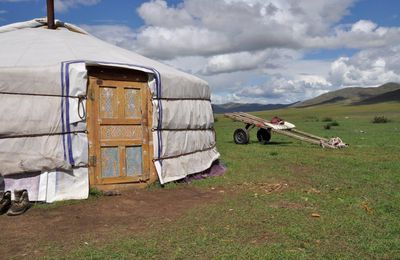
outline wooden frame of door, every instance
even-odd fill
[[[152,159],[153,157],[153,151],[151,127],[152,119],[152,105],[150,92],[146,81],[144,80],[143,73],[124,69],[92,68],[89,71],[88,89],[87,110],[87,122],[89,145],[89,167],[90,185],[102,189],[111,189],[129,187],[142,187],[155,181],[157,177]],[[128,119],[124,118],[124,106],[118,106],[118,118],[108,119],[100,118],[99,105],[100,89],[102,86],[115,88],[117,93],[117,100],[124,100],[124,89],[133,89],[140,90],[141,96],[141,118]],[[115,140],[105,140],[101,138],[101,127],[106,125],[119,126],[140,126],[143,134],[143,139]],[[101,147],[112,147],[118,147],[120,176],[114,177],[102,178],[101,173]],[[139,145],[142,147],[142,169],[143,174],[139,176],[127,176],[125,169],[126,165],[125,160],[126,146],[136,146]]]

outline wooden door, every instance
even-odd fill
[[[112,80],[89,76],[88,109],[89,163],[91,171],[91,183],[96,185],[138,182],[149,179],[149,139],[148,116],[148,90],[147,83],[124,80]]]

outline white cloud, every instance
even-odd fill
[[[303,0],[299,1],[285,0],[201,0],[187,0],[176,6],[169,6],[165,0],[156,0],[143,3],[137,10],[140,17],[144,20],[145,24],[137,33],[134,42],[129,43],[136,51],[144,55],[154,58],[167,60],[183,56],[210,56],[228,54],[255,53],[272,48],[285,49],[320,48],[333,48],[342,46],[354,48],[367,44],[376,46],[381,45],[397,36],[397,31],[388,28],[371,28],[372,22],[366,21],[360,21],[354,25],[354,30],[338,27],[334,32],[332,27],[348,12],[348,8],[352,5],[353,0],[340,0],[336,1],[324,0],[317,1]],[[75,0],[64,0],[65,3],[75,3]],[[126,41],[130,41],[133,37],[129,37]],[[364,32],[369,28],[370,32]]]
[[[192,74],[196,74],[203,69],[205,63],[206,65],[207,61],[208,60],[204,57],[200,56],[185,56],[183,57],[179,57],[171,60],[165,61],[164,62],[169,65],[176,68],[187,72]]]
[[[309,38],[305,38],[304,47],[309,48],[355,48],[353,49],[383,47],[390,46],[394,42],[400,42],[400,27],[380,27],[371,21],[365,20],[361,20],[351,25],[341,25],[336,27],[332,35]]]
[[[395,45],[384,48],[375,48],[362,50],[351,57],[341,57],[331,62],[326,61],[294,59],[283,68],[279,68],[274,70],[264,70],[263,80],[257,84],[248,84],[257,73],[253,71],[243,72],[237,77],[238,73],[231,73],[229,77],[234,76],[230,81],[222,74],[213,75],[206,78],[211,84],[215,83],[223,87],[214,87],[213,102],[220,103],[232,102],[255,103],[291,103],[296,101],[308,99],[330,91],[345,87],[376,87],[388,82],[400,82],[400,45]],[[240,82],[237,85],[233,84],[229,86],[230,82],[236,82]],[[226,78],[225,82],[220,79]],[[242,78],[242,82],[238,81]]]
[[[187,26],[180,28],[172,28],[172,29],[160,27],[148,27],[141,31],[137,36],[136,47],[137,51],[144,55],[160,59],[170,59],[175,57],[184,56],[210,55],[224,52],[226,47],[231,45],[230,39],[214,31],[209,30],[206,28],[199,28],[191,26]]]
[[[173,28],[180,27],[183,25],[190,25],[194,22],[192,17],[185,9],[181,8],[168,8],[166,1],[157,0],[156,1],[144,3],[137,10],[139,14],[144,20],[147,25],[155,26],[160,27]]]
[[[373,32],[373,31],[379,26],[371,21],[367,20],[359,20],[358,22],[354,23],[351,27],[351,31],[354,32],[358,32],[356,31],[367,33]]]
[[[240,71],[244,71],[258,69],[274,70],[275,69],[281,68],[289,61],[296,59],[300,56],[299,52],[287,49],[277,49],[271,48],[263,51],[251,52],[241,52],[228,54],[218,55],[213,56],[208,59],[207,63],[204,67],[199,73],[203,75],[213,75],[223,73],[230,73]]]
[[[133,45],[135,41],[135,31],[129,27],[124,25],[80,25],[81,28],[87,31],[101,39],[102,39],[112,44],[122,47],[126,49],[134,49]]]
[[[258,68],[264,64],[266,60],[266,52],[253,53],[245,52],[240,52],[240,53],[217,55],[210,58],[205,68],[200,72],[205,75],[210,75],[214,74],[234,72],[244,70],[250,70]]]
[[[334,27],[347,12],[354,1],[350,0],[331,1],[327,0],[314,1],[306,0],[299,1],[283,0],[224,0],[220,1],[208,0],[187,0],[177,6],[168,6],[164,0],[158,0],[145,3],[137,10],[140,16],[147,24],[138,32],[136,46],[142,54],[161,59],[171,59],[178,56],[187,56],[196,55],[209,56],[234,53],[253,52],[263,51],[270,48],[287,48],[291,49],[314,48],[361,48],[386,46],[394,41],[400,41],[400,28],[381,27],[369,20],[361,20],[352,25],[341,25]]]
[[[307,38],[324,36],[333,24],[339,21],[347,11],[348,7],[352,4],[353,0],[341,0],[333,2],[328,0],[313,1],[305,0],[301,1],[281,0],[244,0],[240,1],[230,0],[221,1],[207,0],[198,1],[194,0],[187,0],[176,6],[168,6],[165,0],[158,0],[145,3],[138,9],[138,13],[146,24],[137,37],[137,46],[141,53],[157,58],[168,59],[185,55],[216,55],[240,52],[250,52],[261,51],[267,48],[285,48],[298,49],[302,47]]]
[[[196,74],[209,82],[213,90],[213,100],[222,101],[274,103],[291,102],[304,99],[342,87],[351,86],[375,86],[390,81],[399,81],[399,48],[392,45],[400,41],[400,27],[382,27],[370,20],[360,20],[352,24],[340,24],[341,19],[349,13],[349,9],[356,0],[321,0],[317,1],[309,0],[185,0],[177,5],[169,5],[163,0],[153,0],[142,4],[137,11],[145,24],[140,28],[134,30],[126,26],[85,26],[84,29],[114,44],[133,50],[151,58],[160,59],[177,68]],[[352,57],[344,57],[333,60],[304,60],[304,56],[309,50],[322,49],[348,48],[361,50]]]
[[[335,85],[339,87],[371,87],[380,85],[387,82],[400,82],[400,44],[386,48],[380,48],[363,50],[352,57],[340,57],[332,63],[328,79]]]
[[[101,0],[55,0],[54,3],[55,10],[59,12],[65,12],[72,8],[76,7],[80,5],[86,6],[90,6],[98,4]]]
[[[272,77],[262,85],[252,86],[247,87],[235,92],[235,96],[260,102],[265,101],[273,102],[278,100],[285,103],[291,103],[299,100],[300,99],[306,99],[326,92],[330,90],[332,85],[325,78],[315,75],[302,75],[298,76],[293,79],[290,79],[281,75],[272,76]]]
[[[291,103],[300,100],[306,99],[327,92],[336,88],[326,79],[329,73],[331,63],[327,61],[293,59],[285,65],[285,67],[274,69],[265,69],[242,71],[228,74],[218,74],[206,76],[201,76],[209,83],[213,90],[212,102],[218,103],[235,102],[250,103]]]

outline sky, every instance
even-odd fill
[[[117,0],[55,0],[55,15],[57,19],[74,24],[81,27],[98,38],[157,60],[193,74],[207,81],[212,89],[212,103],[238,102],[242,103],[285,104],[308,99],[333,90],[348,87],[375,87],[388,82],[400,82],[400,0],[394,0],[166,0]],[[46,0],[0,0],[0,26],[46,16]]]

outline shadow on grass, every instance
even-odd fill
[[[293,144],[293,142],[288,142],[290,141],[281,142],[273,141],[271,142],[270,142],[266,145],[281,145],[285,146],[291,144]]]
[[[261,144],[257,141],[251,141],[247,144],[244,145],[252,145],[254,144],[264,146],[269,146],[274,145],[272,146],[279,145],[286,146],[294,143],[292,142],[287,141],[281,142],[273,141],[269,142],[266,144]],[[229,142],[225,142],[231,144],[235,144],[234,141],[227,141]],[[237,146],[244,146],[241,144],[237,144]]]

